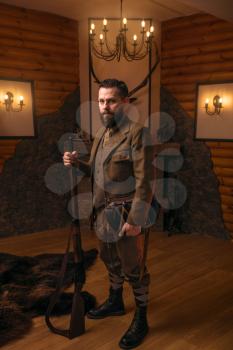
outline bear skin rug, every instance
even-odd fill
[[[0,346],[4,345],[11,340],[21,337],[29,331],[32,325],[32,317],[45,314],[50,298],[54,291],[57,283],[58,274],[60,270],[63,257],[63,254],[44,254],[31,257],[26,256],[22,257],[0,252]],[[62,292],[60,299],[54,310],[53,315],[61,315],[70,313],[72,302],[73,293],[67,292]],[[64,288],[68,288],[73,283],[74,269],[73,254],[69,253],[67,269],[64,281]],[[84,264],[86,270],[94,263],[97,256],[97,249],[92,249],[84,252]],[[96,303],[95,297],[86,291],[82,291],[82,295],[85,301],[85,312],[89,311]]]

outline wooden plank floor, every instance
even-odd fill
[[[195,235],[176,235],[169,237],[164,233],[152,232],[150,240],[150,248],[148,256],[148,265],[151,275],[151,281],[149,315],[150,332],[145,341],[138,349],[151,350],[233,350],[233,245],[231,241],[224,241],[205,236]],[[45,325],[43,317],[34,318],[34,326],[30,333],[23,338],[5,345],[3,350],[74,350],[79,349],[112,350],[118,349],[118,341],[128,326],[132,318],[134,307],[133,296],[127,283],[124,292],[127,314],[121,317],[113,317],[102,320],[86,320],[86,333],[82,336],[71,341],[59,336],[50,333]],[[16,237],[0,239],[0,251],[21,255],[34,255],[47,252],[60,252],[64,250],[68,229],[55,230]],[[102,263],[99,259],[88,273],[87,282],[84,289],[93,293],[100,303],[108,293],[107,274]],[[97,246],[95,235],[89,232],[83,232],[83,239],[84,248],[88,249]],[[57,325],[66,326],[67,316],[56,319]]]

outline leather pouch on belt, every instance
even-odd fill
[[[127,220],[128,214],[130,210],[132,202],[132,201],[123,202],[121,201],[113,201],[115,202],[110,202],[104,210],[105,218],[106,222],[107,230],[109,234],[109,238],[112,237],[111,240],[116,241],[120,238],[119,234],[121,231],[124,224]]]

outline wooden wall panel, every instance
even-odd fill
[[[0,45],[1,49],[0,56],[0,77],[5,78],[34,80],[35,86],[35,107],[36,117],[49,113],[55,112],[62,104],[65,97],[77,87],[79,83],[78,71],[79,65],[78,40],[78,25],[77,21],[51,14],[3,4],[0,4]],[[14,151],[14,146],[18,141],[0,141],[0,171],[4,162]]]
[[[186,17],[173,19],[162,23],[162,47],[161,82],[175,97],[187,113],[193,118],[195,114],[195,94],[197,82],[211,81],[233,80],[233,24],[219,19],[213,16],[206,14],[199,14]],[[222,202],[222,208],[224,223],[233,236],[233,142],[206,142],[210,148],[213,162],[214,169],[219,181],[219,190]]]

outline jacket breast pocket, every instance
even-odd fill
[[[109,163],[108,170],[108,175],[110,180],[113,181],[121,182],[127,180],[132,173],[132,164],[129,150],[125,151],[126,150],[122,151],[119,151],[112,155],[112,156]]]

